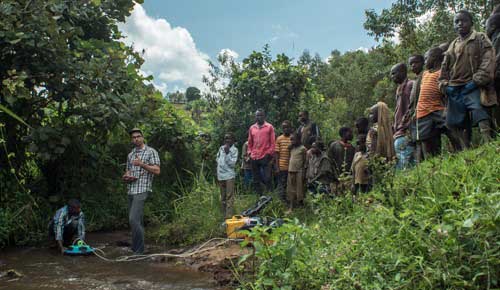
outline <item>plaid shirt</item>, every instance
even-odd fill
[[[65,226],[72,224],[72,223],[77,224],[78,234],[78,238],[84,241],[85,235],[84,215],[82,211],[78,216],[69,216],[68,211],[68,206],[64,206],[57,211],[53,218],[54,228],[55,240],[59,241],[63,241],[63,235]]]
[[[127,161],[127,170],[130,171],[130,175],[138,178],[135,181],[128,183],[128,194],[133,195],[152,191],[153,173],[149,172],[143,168],[139,166],[134,166],[132,162],[136,157],[137,154],[144,164],[151,165],[160,165],[160,161],[159,156],[156,150],[146,145],[145,144],[143,149],[139,149],[136,147],[129,153]]]

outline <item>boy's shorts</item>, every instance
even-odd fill
[[[489,118],[488,114],[485,108],[481,105],[480,98],[480,90],[479,88],[472,91],[465,95],[462,94],[463,87],[457,88],[458,92],[452,95],[448,95],[448,102],[446,120],[446,124],[450,127],[454,127],[465,128],[465,122],[468,111],[471,113],[472,125],[475,126],[481,121]]]

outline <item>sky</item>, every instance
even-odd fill
[[[134,46],[137,51],[144,51],[145,62],[142,68],[144,74],[154,76],[154,85],[164,93],[185,89],[190,86],[203,87],[202,76],[208,74],[208,60],[215,61],[219,53],[226,52],[240,61],[252,52],[261,50],[265,44],[269,44],[273,56],[282,52],[296,60],[306,49],[312,54],[318,53],[325,61],[332,50],[336,49],[342,52],[360,49],[366,50],[376,45],[375,40],[367,34],[363,27],[366,9],[373,9],[378,12],[391,6],[392,0],[301,0],[184,0],[180,1],[168,0],[146,0],[143,5],[137,5],[129,18],[119,26],[125,37],[125,42]]]

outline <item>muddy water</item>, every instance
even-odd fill
[[[151,261],[111,263],[102,260],[95,256],[76,257],[62,256],[53,249],[41,248],[23,248],[21,249],[5,249],[0,252],[0,272],[4,272],[9,269],[13,269],[20,273],[22,277],[0,277],[0,289],[18,290],[45,289],[60,289],[85,290],[89,289],[104,290],[141,289],[150,290],[163,289],[184,290],[221,289],[216,287],[214,282],[209,274],[197,272],[182,267],[167,263],[159,263]],[[99,234],[89,236],[87,242],[93,246],[101,248],[106,252],[107,257],[116,257],[130,254],[125,247],[116,247],[116,240],[124,237],[120,234]],[[158,252],[162,250],[154,246],[149,248],[149,252]]]

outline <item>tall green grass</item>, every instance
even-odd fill
[[[180,181],[180,186],[177,192],[170,193],[177,197],[172,203],[172,208],[167,220],[162,221],[155,230],[151,231],[150,237],[160,244],[169,245],[188,245],[207,240],[214,237],[225,237],[225,232],[224,221],[221,209],[220,190],[218,184],[212,179],[207,179],[201,171],[194,179],[194,183],[184,187]],[[237,186],[235,200],[235,214],[241,213],[244,210],[254,204],[257,200],[257,195],[249,193],[242,188]]]
[[[309,200],[310,207],[314,209],[317,219],[307,224],[295,220],[270,233],[265,227],[251,232],[255,239],[257,266],[255,278],[243,283],[241,288],[250,289],[498,289],[500,284],[500,203],[500,142],[495,142],[480,148],[455,155],[445,156],[426,161],[414,170],[398,173],[391,179],[376,187],[374,191],[353,201],[350,196],[333,199]]]

